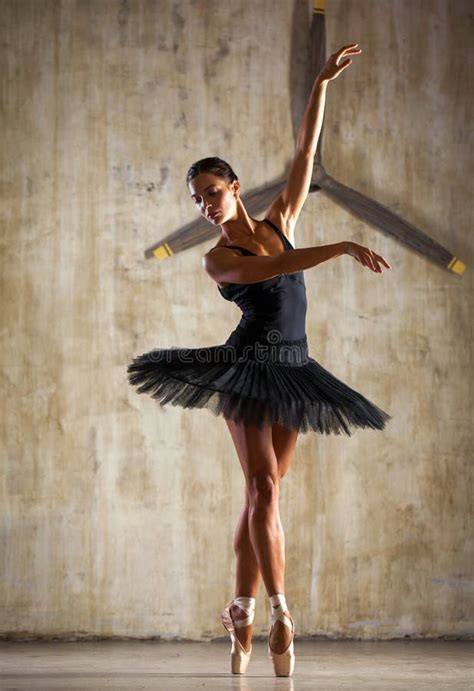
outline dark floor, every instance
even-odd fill
[[[249,690],[292,689],[334,691],[342,689],[353,690],[403,691],[474,690],[473,641],[391,641],[370,642],[360,641],[301,641],[295,640],[296,663],[293,678],[278,678],[274,676],[271,662],[267,657],[266,643],[255,640],[252,657],[246,675],[232,675],[230,671],[230,642],[195,643],[183,642],[98,641],[94,642],[0,642],[0,689],[7,690],[40,689],[44,690],[71,689],[157,689],[166,691],[204,689],[240,689]]]

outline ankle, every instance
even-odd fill
[[[234,612],[234,616],[237,616],[237,620],[239,623],[235,626],[241,626],[243,625],[239,622],[245,621],[247,626],[253,624],[255,612],[256,599],[253,597],[242,596],[238,596],[233,598],[231,607],[238,608],[241,612],[241,614],[237,614],[235,609]]]
[[[237,596],[233,598],[233,604],[238,605],[242,610],[249,609],[254,610],[256,605],[256,597],[241,596]]]
[[[282,611],[286,611],[287,609],[286,597],[284,593],[278,593],[269,597],[270,602],[272,609],[276,609],[281,607]]]
[[[288,611],[285,594],[281,593],[277,593],[269,597],[271,606],[271,612],[272,626],[277,620],[281,620],[278,614]]]

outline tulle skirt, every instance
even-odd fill
[[[241,424],[255,426],[261,429],[263,425],[276,423],[303,433],[312,431],[324,434],[345,434],[351,437],[351,428],[369,428],[381,430],[392,417],[361,394],[341,381],[308,354],[307,336],[296,340],[272,340],[268,334],[263,338],[246,338],[243,330],[238,327],[224,344],[209,347],[156,349],[136,356],[127,368],[129,383],[137,387],[137,394],[146,393],[163,405],[168,404],[185,408],[203,408]]]

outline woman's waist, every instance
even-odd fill
[[[226,345],[233,347],[238,355],[244,355],[250,359],[262,362],[299,365],[304,364],[308,361],[308,348],[306,332],[300,333],[295,337],[282,337],[289,336],[278,329],[261,327],[252,324],[244,326],[239,324],[226,340]]]
[[[297,310],[290,314],[273,313],[253,314],[243,313],[236,329],[243,335],[248,334],[250,337],[261,336],[265,338],[267,333],[271,333],[273,340],[288,341],[297,340],[306,335],[306,312],[302,310]]]

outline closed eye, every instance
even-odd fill
[[[209,196],[214,196],[218,193],[216,192],[209,192]],[[198,198],[195,198],[194,201],[196,203],[198,203]]]

